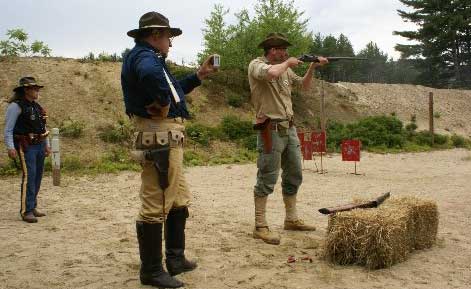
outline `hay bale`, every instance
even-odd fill
[[[393,206],[401,208],[406,208],[410,211],[412,215],[413,227],[411,245],[412,249],[420,250],[432,247],[435,244],[438,230],[439,217],[438,208],[435,202],[428,200],[423,200],[416,197],[401,197],[403,198],[392,199],[390,203]]]
[[[365,266],[370,269],[376,269],[388,267],[407,259],[409,253],[415,249],[430,248],[435,243],[438,224],[438,211],[435,203],[411,197],[397,199],[389,200],[377,209],[359,209],[339,213],[329,216],[329,220],[324,255],[326,259],[334,263],[343,265],[352,264]]]

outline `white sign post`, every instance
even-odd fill
[[[52,162],[52,167],[53,185],[55,186],[59,186],[60,184],[60,156],[59,135],[59,129],[57,128],[53,128],[52,131],[52,135],[51,146],[52,154],[51,158],[52,158],[51,164]]]

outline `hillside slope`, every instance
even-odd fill
[[[100,127],[111,124],[115,124],[120,120],[126,119],[124,112],[120,82],[120,63],[82,63],[74,59],[50,58],[16,58],[0,60],[0,99],[7,100],[20,77],[26,75],[35,76],[45,87],[41,92],[40,101],[49,113],[48,127],[58,127],[66,119],[85,122],[84,136],[78,139],[63,138],[61,143],[63,150],[87,160],[92,160],[101,155],[103,151],[113,146],[103,142],[97,137]],[[439,116],[436,120],[436,128],[440,131],[447,131],[460,134],[467,137],[471,136],[471,91],[449,90],[440,90],[410,85],[366,84],[344,83],[330,84],[316,80],[314,88],[294,98],[297,126],[314,127],[319,117],[320,97],[323,86],[326,100],[326,114],[328,118],[344,122],[350,122],[367,115],[396,113],[399,118],[405,122],[409,122],[412,114],[416,115],[419,128],[426,129],[428,122],[428,92],[433,92],[435,96],[435,109]],[[228,106],[223,92],[211,90],[211,81],[205,86],[195,89],[190,96],[190,108],[196,117],[193,121],[216,126],[224,115],[235,114],[245,119],[252,119],[253,113],[250,104],[246,103],[239,108],[235,108]],[[3,127],[6,102],[0,101],[0,124],[2,128],[0,135],[3,143]],[[5,161],[5,155],[1,153],[0,162]]]

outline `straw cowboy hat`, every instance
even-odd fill
[[[170,27],[168,18],[161,14],[157,12],[148,12],[141,16],[139,20],[139,28],[128,31],[127,35],[133,38],[137,37],[140,31],[142,31],[154,28],[167,28],[170,32],[172,37],[178,36],[182,34],[182,30],[180,28],[176,28]]]
[[[12,90],[15,92],[20,89],[26,87],[35,87],[42,88],[45,86],[40,85],[36,82],[35,78],[30,76],[26,76],[28,77],[22,77],[19,81],[19,86],[18,86]]]
[[[292,46],[292,45],[284,34],[276,32],[274,32],[267,35],[266,39],[263,40],[258,46],[258,48],[263,48],[263,49],[267,48],[278,47],[285,47]]]

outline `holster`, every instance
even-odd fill
[[[25,135],[14,135],[14,142],[24,150],[22,151],[26,151],[26,150],[29,145],[34,145],[39,144],[46,139],[49,134],[49,131],[44,132],[46,133],[40,134],[29,133]]]
[[[154,165],[159,176],[159,183],[162,190],[165,190],[169,185],[168,175],[169,171],[169,161],[170,147],[167,143],[167,145],[159,145],[157,148],[144,151],[144,155],[146,160],[152,161]]]
[[[272,151],[272,130],[271,119],[267,118],[263,123],[259,123],[254,125],[253,128],[254,130],[258,130],[260,131],[263,142],[263,150],[265,154],[270,154]]]

